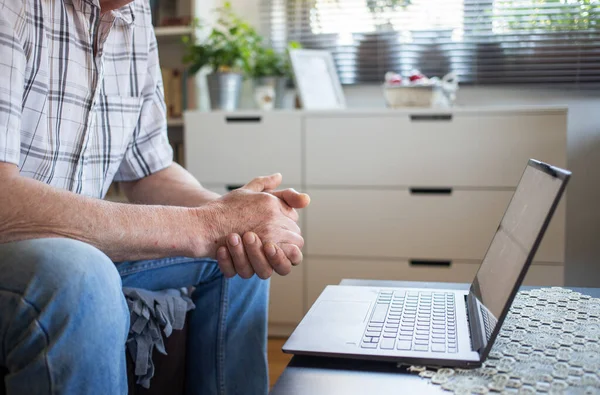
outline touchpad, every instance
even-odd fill
[[[342,322],[346,324],[360,323],[364,322],[370,309],[371,303],[369,302],[353,301],[344,301],[322,300],[316,307],[312,314],[314,318],[318,318],[335,322]]]

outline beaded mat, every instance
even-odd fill
[[[549,288],[519,292],[503,325],[499,335],[487,360],[481,368],[471,370],[412,366],[409,370],[455,394],[484,394],[488,393],[521,394],[547,393],[552,394],[600,394],[600,300],[564,288]]]

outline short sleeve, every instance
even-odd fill
[[[19,165],[20,155],[20,137],[25,68],[26,64],[26,58],[22,42],[14,27],[17,21],[23,21],[23,2],[0,0],[0,162],[7,162]]]
[[[121,164],[115,176],[114,181],[133,181],[143,178],[168,167],[173,163],[173,150],[168,140],[166,111],[156,38],[151,27],[148,27],[151,36],[150,41],[148,59],[148,70],[142,94],[142,104],[140,118],[134,132],[132,140],[128,146]]]

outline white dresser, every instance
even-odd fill
[[[310,193],[313,202],[301,217],[305,241],[305,263],[288,277],[272,279],[270,326],[272,334],[286,334],[291,331],[327,284],[335,284],[345,278],[471,282],[529,158],[535,158],[562,167],[566,165],[567,109],[562,107],[497,108],[463,108],[450,111],[415,110],[411,111],[382,111],[209,113],[197,112],[186,114],[185,140],[187,168],[207,187],[221,193],[244,184],[256,176],[282,172],[285,186]],[[562,285],[564,277],[565,233],[565,199],[557,211],[526,279],[528,285]]]

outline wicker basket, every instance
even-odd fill
[[[452,105],[455,99],[458,88],[458,83],[455,73],[450,73],[441,80],[433,80],[429,83],[423,84],[390,85],[386,84],[383,85],[384,94],[388,107],[394,108],[409,107],[448,107]]]

